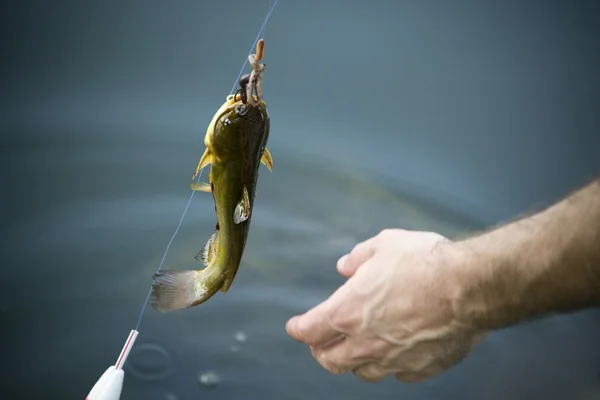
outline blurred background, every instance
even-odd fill
[[[595,1],[360,1],[280,0],[266,28],[264,91],[271,117],[269,147],[274,159],[274,172],[261,168],[253,221],[243,261],[231,290],[190,311],[164,315],[147,308],[127,369],[122,399],[353,399],[376,398],[443,399],[600,399],[600,314],[597,310],[547,318],[494,333],[460,365],[424,383],[407,386],[392,379],[376,385],[363,383],[351,376],[331,376],[312,359],[309,349],[285,335],[285,320],[325,300],[344,280],[335,272],[335,261],[359,242],[389,227],[437,231],[450,237],[477,231],[548,205],[592,179],[600,170],[600,74],[599,3]],[[0,12],[0,152],[2,196],[0,243],[4,264],[0,286],[1,399],[82,399],[117,356],[135,323],[155,271],[190,195],[188,184],[204,148],[203,140],[207,125],[228,94],[272,0],[230,1],[56,1],[9,2]],[[198,192],[166,260],[165,269],[198,267],[193,257],[212,233],[215,220],[212,197]]]

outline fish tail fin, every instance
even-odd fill
[[[212,267],[207,267],[202,270],[165,270],[158,272],[154,275],[154,282],[152,286],[151,304],[158,312],[165,313],[180,310],[198,305],[204,302],[214,295],[223,285],[226,277],[218,268]]]

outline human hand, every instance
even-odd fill
[[[341,258],[337,264],[338,271],[349,279],[328,299],[302,315],[290,319],[285,328],[291,337],[310,346],[314,358],[327,370],[337,375],[351,371],[361,380],[371,382],[381,381],[393,373],[399,381],[418,382],[437,374],[462,360],[470,350],[482,341],[486,334],[465,321],[458,321],[455,310],[461,292],[461,281],[453,271],[463,262],[463,253],[450,241],[437,233],[408,231],[397,229],[383,231],[376,236],[355,246],[351,253]]]

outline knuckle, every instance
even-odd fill
[[[332,365],[328,365],[330,366],[326,367],[327,370],[334,375],[342,375],[342,369]]]
[[[336,310],[329,315],[329,325],[336,331],[351,335],[355,334],[357,330],[361,325],[363,321],[360,304],[356,304],[355,302],[347,302],[341,304]]]
[[[327,351],[317,350],[313,350],[313,356],[318,363],[326,370],[331,373],[335,375],[341,375],[343,371],[335,360],[332,360],[329,356]]]
[[[383,238],[388,238],[393,235],[393,230],[389,228],[384,229],[379,232],[378,237]]]
[[[369,244],[365,242],[361,242],[361,243],[356,244],[352,249],[350,253],[349,252],[348,260],[352,263],[358,262],[362,255],[367,251]]]
[[[364,242],[362,242],[357,244],[352,248],[352,249],[349,254],[349,257],[355,257],[359,252],[360,254],[361,249],[364,244]]]
[[[329,319],[329,323],[332,329],[341,332],[347,332],[352,331],[357,322],[354,319],[351,312],[345,312],[343,309],[331,314]]]
[[[385,379],[386,375],[377,365],[373,364],[368,364],[357,369],[353,372],[356,377],[360,380],[364,382],[370,383],[374,383]]]
[[[427,232],[425,233],[432,241],[443,242],[448,241],[448,238],[436,232]]]
[[[436,360],[432,354],[426,353],[419,353],[418,355],[416,354],[411,358],[404,363],[404,366],[407,372],[411,373],[416,374],[420,373],[430,367]]]
[[[379,240],[386,241],[397,239],[407,232],[408,231],[401,229],[397,228],[391,229],[393,228],[387,228],[380,231],[380,232],[377,236]]]

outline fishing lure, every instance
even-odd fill
[[[259,62],[263,59],[264,42],[261,38],[256,47],[256,54],[248,55],[248,61],[252,67],[252,72],[240,79],[238,91],[228,97],[215,114],[207,129],[204,141],[206,149],[193,176],[194,179],[204,167],[211,165],[208,182],[194,182],[189,185],[193,190],[213,193],[217,220],[215,231],[194,259],[206,265],[203,270],[163,270],[155,274],[152,288],[151,305],[162,313],[196,306],[211,298],[218,290],[225,294],[230,287],[238,270],[244,250],[250,226],[260,163],[264,163],[271,172],[273,164],[272,156],[266,146],[270,130],[270,119],[262,94],[262,76],[265,66]]]

